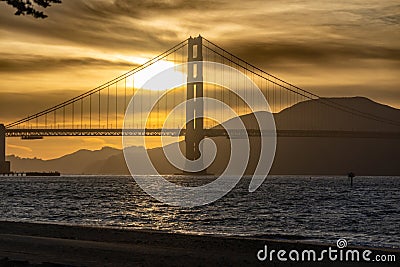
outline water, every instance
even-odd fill
[[[207,206],[192,208],[171,207],[157,201],[146,194],[139,188],[131,177],[123,176],[64,176],[60,177],[0,177],[0,220],[14,221],[45,222],[68,224],[126,227],[137,229],[154,229],[175,232],[237,236],[244,236],[324,242],[334,242],[340,238],[346,238],[350,244],[380,247],[400,247],[400,177],[356,177],[354,187],[350,187],[348,179],[344,177],[327,177],[277,176],[271,177],[254,193],[247,192],[250,178],[244,178],[231,193],[218,201]],[[168,177],[177,182],[202,179],[198,177],[179,177]]]

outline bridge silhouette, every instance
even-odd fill
[[[203,76],[212,75],[219,80],[230,79],[218,66],[204,74],[201,62],[213,62],[226,65],[241,72],[257,85],[270,106],[270,112],[275,114],[308,101],[313,104],[305,115],[298,115],[294,118],[301,127],[294,128],[293,124],[277,125],[276,136],[281,137],[327,137],[360,138],[400,138],[400,122],[372,114],[325,98],[287,82],[245,61],[205,38],[199,36],[194,38],[190,37],[152,59],[120,76],[82,94],[51,107],[16,121],[0,126],[0,173],[10,173],[10,165],[5,159],[5,138],[17,137],[28,140],[60,136],[120,136],[124,135],[137,136],[184,136],[186,144],[186,158],[194,160],[200,156],[199,143],[205,137],[227,136],[226,132],[217,121],[207,119],[210,113],[218,114],[221,122],[231,119],[222,106],[205,104],[199,102],[195,105],[187,105],[185,111],[175,114],[166,123],[166,118],[175,106],[187,100],[206,97],[218,100],[229,106],[240,116],[252,113],[251,109],[235,92],[242,90],[246,93],[251,84],[232,81],[233,89],[228,90],[222,86],[202,82],[208,78]],[[149,118],[145,120],[141,112],[147,105],[145,100],[137,106],[130,122],[124,121],[124,116],[130,101],[149,74],[170,67],[175,67],[182,64],[186,66],[185,86],[171,89],[159,88],[147,88],[148,98],[157,97],[159,99]],[[383,125],[389,125],[396,130],[391,131],[348,129],[336,129],[322,126],[325,122],[319,111],[323,108],[332,109],[363,121],[371,121]],[[248,126],[245,134],[242,130],[235,133],[239,138],[244,135],[259,136],[263,133],[256,127]],[[186,123],[186,118],[193,117],[194,113],[201,116]],[[253,95],[248,96],[256,104],[257,102]]]

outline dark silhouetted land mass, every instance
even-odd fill
[[[307,249],[315,250],[320,256],[321,250],[326,249],[330,246],[335,249],[337,244],[319,244],[287,240],[245,238],[241,237],[229,237],[203,236],[169,233],[158,231],[143,231],[124,229],[91,227],[85,226],[67,226],[51,224],[0,222],[0,266],[140,266],[267,266],[293,266],[293,262],[280,262],[275,259],[273,262],[259,262],[256,253],[266,245],[271,249],[279,250],[284,249],[288,252],[293,249],[300,251]],[[326,259],[320,262],[297,262],[294,266],[396,266],[396,262],[387,263],[343,262],[330,262]],[[373,255],[381,254],[395,255],[398,260],[400,251],[393,249],[373,249]],[[348,246],[352,249],[358,249],[362,252],[365,248]]]
[[[305,175],[344,175],[351,171],[359,175],[400,175],[400,139],[368,138],[347,138],[279,137],[277,141],[277,149],[274,163],[270,174]],[[315,125],[318,125],[318,130],[369,131],[395,131],[400,132],[400,127],[390,124],[353,115],[326,105],[321,104],[321,100],[311,100],[294,105],[274,115],[277,129],[296,129],[300,130],[315,129]],[[14,171],[59,171],[65,174],[129,174],[122,152],[117,149],[106,147],[97,151],[81,150],[54,160],[24,159],[13,156],[9,156]],[[374,102],[366,98],[359,97],[351,98],[329,98],[329,100],[367,113],[394,121],[400,122],[400,110]],[[217,145],[219,153],[216,159],[209,169],[209,173],[220,174],[226,165],[229,158],[229,140],[223,137],[213,138]],[[180,172],[168,163],[160,148],[149,149],[149,154],[161,173],[172,174]],[[258,161],[257,149],[260,141],[256,138],[251,138],[250,142],[252,149],[250,160],[246,173],[251,174]],[[250,114],[241,117],[246,126],[250,128],[255,124],[254,117]],[[143,147],[131,147],[131,151],[139,155],[145,151]],[[184,142],[181,142],[180,147],[184,148]]]

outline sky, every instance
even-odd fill
[[[400,7],[398,0],[341,0],[337,1],[281,0],[257,1],[221,0],[209,1],[155,0],[134,1],[124,0],[64,0],[63,3],[46,9],[47,19],[35,19],[29,16],[14,16],[14,9],[0,1],[0,123],[8,123],[63,101],[97,86],[141,64],[190,36],[201,35],[223,47],[234,54],[287,81],[322,96],[364,96],[385,104],[400,108]],[[23,157],[54,158],[83,148],[99,149],[103,146],[121,147],[120,138],[67,138],[26,141],[9,138],[7,142],[7,154],[14,154]]]

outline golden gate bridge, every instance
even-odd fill
[[[267,72],[240,58],[205,38],[199,36],[194,38],[190,37],[143,64],[114,79],[75,97],[19,120],[0,126],[0,173],[10,172],[9,164],[5,160],[5,138],[17,137],[28,140],[60,136],[120,136],[124,135],[139,136],[184,136],[186,143],[186,157],[193,160],[199,157],[198,144],[205,137],[226,136],[226,131],[218,126],[216,121],[207,119],[210,112],[217,113],[224,120],[229,120],[223,108],[217,104],[201,106],[200,110],[187,106],[186,111],[182,111],[165,122],[168,115],[175,106],[187,100],[202,97],[215,99],[229,106],[240,116],[252,113],[250,108],[234,91],[243,88],[245,93],[250,84],[235,82],[233,77],[234,90],[229,90],[219,85],[200,82],[191,82],[189,75],[184,85],[174,89],[148,88],[147,93],[150,98],[155,96],[160,98],[146,121],[141,115],[146,103],[139,103],[140,107],[135,107],[135,111],[139,113],[132,117],[132,121],[124,123],[124,118],[128,105],[147,73],[161,68],[186,64],[190,62],[213,62],[223,64],[240,71],[256,84],[270,105],[270,112],[276,114],[305,102],[310,102],[307,112],[302,115],[287,119],[288,123],[296,119],[296,123],[277,124],[276,136],[281,137],[333,137],[356,138],[400,138],[400,122],[363,111],[351,106],[346,106],[330,99],[322,97],[285,81]],[[380,131],[378,126],[373,130],[340,129],[329,127],[329,123],[320,113],[320,109],[332,109],[361,121],[372,121],[377,125],[390,125],[390,131]],[[222,80],[228,78],[217,66],[204,75],[220,76]],[[246,134],[250,136],[260,136],[260,130],[256,127],[246,126]],[[186,117],[192,112],[199,112],[205,116],[186,123]],[[235,133],[240,137],[243,133],[239,131]],[[249,98],[255,97],[249,94]]]

